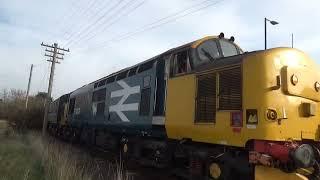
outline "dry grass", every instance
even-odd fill
[[[86,151],[76,148],[69,144],[54,140],[51,138],[44,139],[43,141],[39,133],[29,133],[26,135],[13,135],[5,139],[2,139],[0,145],[0,180],[78,180],[131,180],[131,179],[124,170],[122,163],[116,163],[110,162],[104,159],[99,159],[91,157]]]
[[[11,91],[4,90],[0,92],[2,101],[0,101],[0,118],[7,119],[9,124],[15,128],[12,132],[4,134],[12,134],[9,138],[2,140],[6,137],[0,137],[0,165],[0,180],[31,179],[38,179],[34,177],[34,170],[41,180],[41,171],[45,175],[44,179],[49,180],[88,180],[92,179],[97,180],[126,180],[130,179],[124,171],[122,163],[109,163],[104,160],[95,159],[85,152],[73,147],[69,144],[64,143],[48,138],[43,141],[39,133],[24,133],[29,129],[41,129],[44,111],[44,95],[40,93],[38,95],[29,97],[29,102],[28,109],[25,109],[25,95],[24,91],[12,89]],[[3,130],[7,128],[7,124],[0,124]],[[24,134],[22,135],[13,134],[15,131]],[[8,162],[12,166],[6,166]]]
[[[97,159],[91,157],[88,153],[84,151],[74,147],[69,144],[57,141],[53,139],[49,138],[43,141],[39,134],[33,133],[28,135],[28,140],[32,148],[42,159],[42,163],[47,180],[113,180],[128,180],[133,178],[128,177],[123,169],[122,163],[118,163],[115,165],[105,160]]]
[[[44,180],[44,172],[41,164],[41,160],[34,156],[32,149],[27,145],[21,141],[20,137],[10,137],[8,138],[4,138],[0,139],[1,143],[0,144],[0,180]]]

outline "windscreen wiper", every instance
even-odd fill
[[[215,62],[215,60],[208,51],[207,51],[202,48],[201,49],[202,53],[203,52],[205,56],[209,58],[209,60],[213,62],[214,60]]]

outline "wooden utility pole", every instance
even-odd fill
[[[51,49],[46,49],[45,51],[50,53],[52,54],[46,54],[44,55],[51,58],[48,60],[47,61],[51,62],[51,68],[49,82],[48,91],[46,99],[44,116],[42,132],[42,135],[45,136],[46,134],[47,127],[48,121],[47,117],[48,119],[49,104],[51,96],[52,90],[53,79],[55,68],[56,63],[60,64],[57,59],[63,60],[63,57],[64,53],[59,52],[62,51],[69,52],[69,48],[68,50],[61,48],[59,48],[57,43],[52,44],[54,45],[49,45],[42,43],[41,42],[41,46],[42,46],[50,48]],[[58,56],[59,55],[61,56]]]
[[[291,35],[291,46],[293,49],[293,44],[294,42],[293,37],[294,39],[293,32]]]
[[[31,64],[30,72],[29,77],[28,85],[27,89],[26,100],[25,107],[27,110],[28,104],[29,94],[31,82],[33,69],[33,64]]]

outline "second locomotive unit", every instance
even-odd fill
[[[310,177],[317,177],[319,172],[319,125],[320,77],[318,65],[303,52],[292,48],[275,48],[261,51],[245,52],[234,43],[234,38],[226,39],[222,33],[218,36],[206,37],[170,50],[148,60],[107,76],[60,97],[51,104],[48,128],[51,133],[75,141],[79,141],[91,146],[96,146],[104,149],[118,151],[136,159],[142,164],[158,167],[169,167],[185,174],[202,179],[249,179],[254,177],[255,168],[262,166],[277,168],[286,173],[293,172],[301,168],[310,169]]]

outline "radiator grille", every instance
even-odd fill
[[[216,106],[216,75],[215,73],[211,73],[209,74],[203,75],[199,75],[197,78],[197,84],[196,115],[196,122],[215,122]]]
[[[218,96],[219,100],[219,110],[241,110],[242,106],[242,84],[241,69],[242,68],[238,67],[236,68],[230,69],[219,72],[219,92]]]

